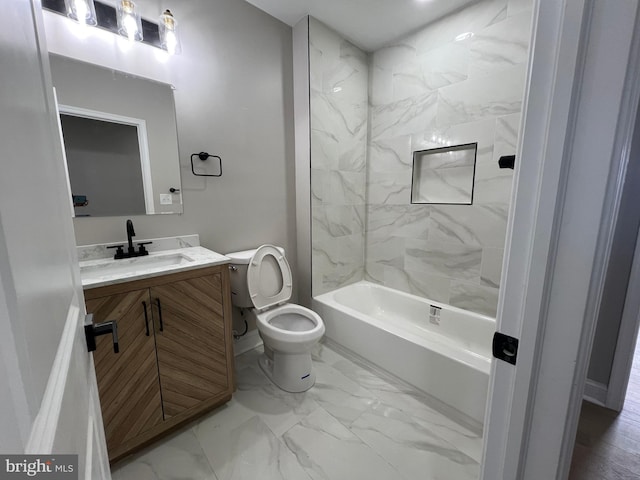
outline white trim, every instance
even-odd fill
[[[591,26],[595,40],[587,42],[591,58],[595,58],[591,73],[585,73],[585,84],[599,85],[598,95],[606,81],[608,89],[616,85],[617,76],[622,72],[621,93],[617,95],[617,88],[613,88],[614,95],[603,95],[616,110],[615,118],[602,120],[606,114],[601,102],[593,101],[590,95],[596,93],[593,87],[585,96],[587,122],[583,122],[596,139],[586,145],[576,156],[579,162],[584,162],[588,154],[596,153],[595,160],[600,152],[596,146],[610,140],[606,133],[602,138],[597,138],[600,132],[593,128],[599,122],[615,125],[611,148],[602,152],[609,152],[610,158],[600,157],[610,163],[596,249],[594,259],[593,271],[582,328],[581,340],[578,348],[576,365],[569,402],[558,472],[558,478],[565,478],[569,475],[585,385],[600,307],[606,280],[607,267],[612,252],[617,221],[625,221],[619,217],[623,188],[627,173],[640,97],[640,7],[635,0],[610,7],[594,0],[590,0],[594,18],[600,23]],[[585,238],[579,233],[574,237],[577,242]],[[613,50],[618,54],[612,62],[610,54]],[[591,189],[588,194],[591,198],[595,192]],[[588,176],[581,179],[589,184]],[[582,132],[584,126],[578,126]],[[587,204],[581,208],[589,208]]]
[[[62,157],[66,174],[65,176],[65,180],[68,193],[68,200],[70,205],[70,209],[72,213],[72,217],[76,218],[75,217],[75,208],[73,202],[73,196],[71,187],[70,180],[67,157],[65,148],[61,148]],[[54,86],[53,91],[53,96],[55,104],[56,125],[57,125],[60,143],[61,146],[64,146],[64,140],[63,135],[62,126],[56,88]]]
[[[605,406],[617,411],[621,411],[623,407],[633,362],[640,325],[640,234],[637,239],[633,262],[621,322],[620,329],[605,401]]]
[[[137,131],[139,148],[146,214],[155,214],[155,209],[151,169],[146,120],[138,118],[130,117],[73,106],[58,104],[59,114],[63,114],[127,125],[135,126]],[[66,149],[65,151],[65,163],[66,161]]]
[[[585,384],[584,395],[584,399],[594,404],[602,406],[606,406],[607,392],[607,385],[588,379]]]
[[[7,285],[13,287],[11,278],[3,279],[5,272],[10,277],[10,267],[7,261],[8,257],[2,223],[0,221],[0,330],[2,334],[0,338],[0,377],[6,378],[1,388],[9,391],[10,402],[2,406],[2,415],[9,415],[16,421],[21,445],[25,444],[30,434],[30,430],[35,412],[30,412],[26,386],[28,379],[24,378],[22,368],[26,369],[26,366],[21,365],[16,340],[16,334],[13,329],[12,320],[13,315],[7,301],[6,295]],[[17,432],[0,432],[0,441],[5,441],[4,435],[15,435]]]
[[[140,150],[141,166],[146,212],[147,215],[156,213],[155,208],[153,188],[153,183],[151,171],[151,163],[149,151],[147,129],[146,124],[146,120],[140,118],[137,130],[138,134],[138,139]]]
[[[93,423],[93,431],[97,449],[94,453],[92,462],[99,461],[100,479],[111,479],[111,472],[108,455],[104,425],[99,397],[96,374],[92,374],[90,380],[91,383],[89,391],[90,396],[89,413]],[[89,370],[95,372],[95,364],[92,354],[89,359]],[[92,477],[90,480],[94,480]]]
[[[251,350],[263,344],[262,340],[257,329],[255,329],[250,331],[242,337],[234,341],[234,355],[238,356]]]
[[[295,123],[295,170],[297,257],[296,265],[297,271],[295,276],[299,304],[309,308],[311,304],[312,289],[311,240],[311,157],[310,126],[310,89],[309,66],[309,17],[305,16],[293,28],[294,115]]]
[[[569,472],[598,308],[604,285],[613,229],[612,215],[616,214],[613,199],[625,174],[620,167],[620,145],[624,143],[627,117],[635,117],[637,106],[629,104],[628,91],[639,59],[630,57],[639,5],[636,1],[605,3],[594,1],[566,0],[563,13],[567,23],[561,28],[579,34],[572,59],[578,51],[578,69],[569,76],[572,103],[565,133],[547,159],[560,164],[551,234],[552,242],[547,256],[537,259],[548,266],[545,276],[537,279],[544,287],[539,306],[540,320],[524,316],[522,345],[529,345],[536,338],[533,372],[530,384],[523,387],[528,396],[514,397],[514,405],[525,401],[527,408],[522,440],[514,438],[516,444],[522,442],[519,470],[500,478],[539,479],[564,479]],[[548,214],[550,205],[542,198],[538,209]],[[547,160],[543,175],[554,165]],[[542,233],[535,223],[534,238]],[[521,375],[518,367],[517,385],[527,373]],[[532,293],[532,283],[527,284],[527,296]],[[568,78],[560,77],[555,82],[565,82]],[[531,320],[537,329],[531,333]],[[509,436],[515,430],[508,424]],[[558,57],[558,63],[567,59]]]
[[[25,447],[25,454],[43,454],[52,453],[55,437],[58,427],[60,413],[74,349],[74,344],[78,329],[83,328],[80,321],[81,317],[77,296],[75,294],[69,310],[58,348],[44,394],[40,409],[33,423],[30,436]]]
[[[537,340],[545,307],[547,273],[550,266],[548,260],[554,244],[558,189],[561,180],[565,140],[569,127],[569,118],[584,6],[580,0],[538,2],[534,5],[531,47],[517,155],[518,161],[516,165],[503,268],[497,315],[497,330],[521,339],[517,369],[503,362],[493,361],[485,421],[484,447],[481,480],[516,479],[524,455],[525,429],[529,415],[528,402],[533,390],[532,381],[536,374],[536,362],[540,355],[540,346]]]
[[[93,447],[95,439],[94,438],[94,422],[92,414],[92,405],[90,402],[89,407],[89,412],[87,426],[86,441],[85,464],[84,480],[90,480],[92,475],[93,465],[93,455],[94,457]]]
[[[91,375],[93,380],[89,393],[88,416],[86,439],[85,468],[84,477],[78,477],[85,480],[110,479],[111,477],[104,431],[99,400],[96,397],[98,391],[95,379],[95,375]],[[90,363],[89,367],[92,372],[94,368],[93,357],[90,355]],[[98,476],[93,475],[94,471],[100,472]]]
[[[613,362],[607,390],[605,406],[616,411],[621,411],[623,407],[635,352],[640,322],[640,236],[636,235],[636,243],[632,263]],[[621,137],[618,143],[616,153],[621,159],[621,172],[617,179],[618,183],[618,190],[615,199],[616,212],[620,213],[624,187],[633,191],[637,188],[637,172],[640,168],[637,159],[632,167],[629,164],[632,158],[637,158],[640,153],[640,126],[637,122],[640,115],[640,110],[636,109],[635,114],[628,112],[621,120],[621,124],[619,128]],[[631,49],[629,70],[626,84],[627,89],[623,105],[636,106],[640,104],[640,63],[636,60],[640,54],[640,35],[636,34]],[[628,173],[636,176],[632,181],[623,186],[625,179],[623,173]],[[616,214],[615,219],[616,224],[627,220]],[[636,19],[636,32],[640,25],[640,19]]]

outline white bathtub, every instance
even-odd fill
[[[322,317],[326,327],[326,336],[332,340],[422,390],[481,425],[484,417],[491,359],[491,346],[495,325],[494,319],[365,281],[362,281],[313,298],[313,309]],[[439,325],[429,321],[430,305],[442,307]]]

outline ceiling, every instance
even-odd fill
[[[366,51],[371,52],[389,44],[408,33],[477,0],[246,0],[250,3],[287,24],[293,26],[302,18],[307,15],[313,16],[338,32],[353,43]]]

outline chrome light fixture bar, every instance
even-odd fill
[[[80,1],[86,1],[88,6],[90,1],[94,8],[96,23],[92,24],[99,28],[121,35],[118,20],[118,7],[125,3],[134,4],[131,2],[117,0],[116,7],[97,0],[41,0],[43,9],[65,16],[70,16],[69,12],[68,3],[74,3]],[[140,23],[135,19],[136,26],[138,27],[141,37],[141,42],[161,49],[169,52],[170,45],[162,42],[160,36],[160,27],[166,14],[166,12],[160,17],[160,24],[152,22],[138,16]],[[180,53],[180,43],[176,31],[177,21],[173,17],[173,30],[176,41],[176,48],[175,53]],[[135,3],[132,10],[135,12]],[[128,25],[132,25],[130,19]],[[129,37],[128,33],[124,36]]]

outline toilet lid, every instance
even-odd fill
[[[248,289],[253,305],[260,310],[288,301],[291,297],[292,291],[292,279],[290,267],[286,259],[280,250],[276,247],[272,245],[263,245],[256,250],[249,263],[247,271],[247,283]]]

